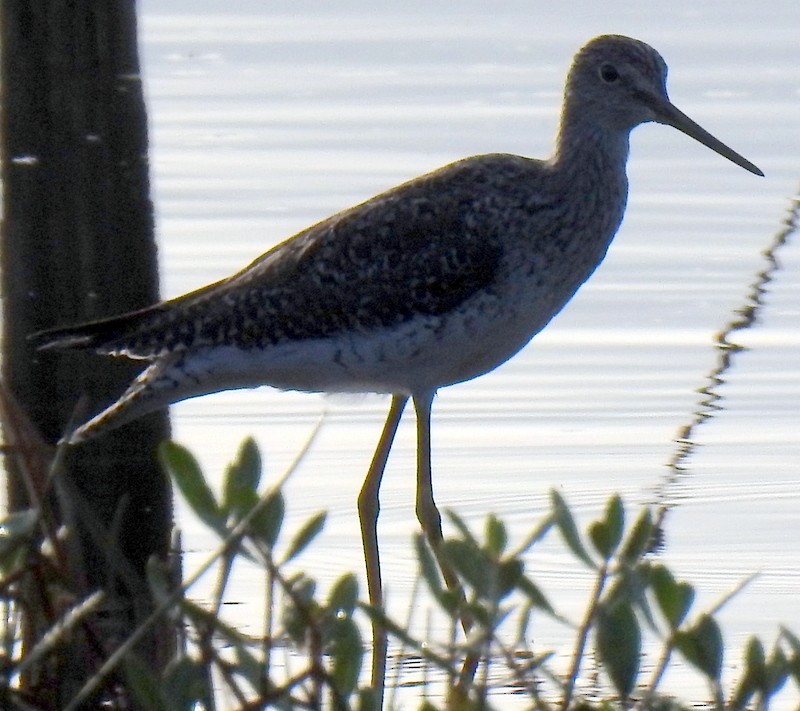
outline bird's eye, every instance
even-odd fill
[[[607,83],[613,83],[617,81],[619,77],[619,73],[615,66],[609,63],[605,63],[599,68],[599,73],[602,80]]]

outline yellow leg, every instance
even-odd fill
[[[431,462],[431,410],[434,393],[430,392],[414,398],[417,422],[418,447],[417,460],[417,489],[416,512],[424,533],[439,565],[441,572],[448,587],[455,590],[460,590],[460,584],[454,571],[441,557],[441,546],[443,539],[441,524],[441,516],[434,499],[432,483]],[[473,679],[479,660],[477,655],[470,654],[465,659],[457,689]],[[464,633],[468,634],[473,625],[469,616],[461,616],[461,622]]]
[[[358,507],[366,567],[369,600],[372,607],[383,608],[383,599],[377,529],[377,522],[380,508],[379,493],[382,478],[390,450],[408,397],[401,395],[394,395],[379,442],[358,498]],[[377,709],[382,708],[386,666],[387,644],[386,630],[380,625],[373,623],[373,649],[371,682],[377,696]]]
[[[417,457],[417,488],[416,513],[424,533],[439,563],[441,571],[447,585],[452,588],[458,586],[458,579],[448,565],[443,565],[440,556],[440,549],[443,538],[440,513],[436,505],[433,494],[431,467],[431,408],[434,392],[413,398],[416,411],[418,444]]]

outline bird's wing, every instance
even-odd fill
[[[34,336],[43,347],[90,347],[102,352],[151,359],[166,352],[218,344],[261,347],[288,340],[326,337],[341,331],[362,332],[396,325],[417,315],[436,317],[450,311],[492,282],[502,258],[499,231],[502,227],[503,191],[497,173],[514,173],[513,156],[481,156],[461,161],[404,184],[323,221],[285,241],[230,278],[178,298],[138,312],[75,327],[54,330]]]

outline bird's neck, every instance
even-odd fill
[[[589,179],[625,179],[625,170],[629,152],[629,131],[608,129],[587,121],[573,120],[565,116],[557,138],[556,148],[552,161],[554,167],[568,172],[575,171],[574,178],[580,180],[582,176]]]
[[[628,159],[630,131],[610,129],[600,126],[584,111],[577,115],[566,108],[559,132],[555,152],[550,160],[551,169],[562,192],[581,197],[574,202],[591,210],[602,209],[607,219],[603,229],[611,231],[611,236],[619,226],[628,196],[628,180],[625,168]]]
[[[626,166],[629,150],[629,131],[610,131],[594,124],[567,116],[560,130],[554,155],[550,162],[551,168],[562,193],[573,196],[572,204],[587,212],[586,220],[596,228],[598,234],[610,241],[620,224],[627,200],[628,187]]]

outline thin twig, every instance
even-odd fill
[[[607,563],[603,562],[598,571],[597,577],[590,601],[583,621],[579,629],[570,671],[567,677],[560,711],[568,711],[574,690],[590,629],[607,579],[608,569]]]

